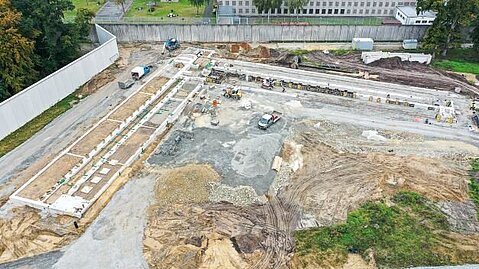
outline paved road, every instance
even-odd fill
[[[123,8],[122,6],[115,3],[115,1],[106,1],[104,5],[100,8],[96,15],[96,18],[101,18],[118,19],[122,18],[124,15]],[[133,0],[126,0],[124,4],[125,13],[128,11],[131,6],[133,2]]]

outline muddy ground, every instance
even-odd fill
[[[479,156],[478,144],[467,140],[440,138],[428,135],[436,130],[411,121],[419,112],[405,108],[385,108],[380,105],[360,106],[349,99],[316,95],[297,95],[289,88],[286,94],[261,91],[245,91],[241,101],[222,98],[222,87],[209,89],[206,100],[196,99],[146,162],[139,165],[139,171],[129,174],[123,182],[129,181],[98,216],[90,216],[91,225],[82,222],[79,230],[75,230],[71,218],[54,219],[25,208],[1,212],[0,232],[7,239],[0,242],[1,261],[37,254],[69,245],[60,251],[11,264],[12,268],[115,268],[300,268],[304,261],[294,255],[294,230],[340,223],[344,221],[348,213],[368,201],[386,198],[401,190],[416,191],[430,198],[447,216],[454,231],[445,233],[441,245],[443,253],[452,253],[458,262],[479,252],[477,209],[467,196],[468,168],[470,157]],[[256,125],[262,114],[273,110],[283,111],[283,118],[266,131],[258,129]],[[375,268],[374,257],[367,262],[357,255],[349,255],[346,264],[330,264],[336,268]],[[246,56],[260,60],[281,56],[275,52],[258,49]],[[194,108],[210,103],[213,98],[221,101],[215,113],[202,113]],[[124,56],[139,62],[142,51],[149,52],[145,47],[132,48]],[[271,170],[274,156],[282,156],[283,162],[278,171]],[[440,128],[444,134],[462,135],[463,130]],[[220,121],[216,127],[210,123],[213,119]],[[251,110],[243,108],[246,103],[252,104]],[[307,257],[309,264],[316,264],[313,258]]]

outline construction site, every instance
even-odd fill
[[[47,268],[390,268],[372,253],[367,257],[352,251],[340,254],[332,252],[325,256],[300,254],[296,234],[300,231],[344,224],[351,212],[370,202],[382,201],[393,207],[393,197],[400,192],[414,192],[428,199],[430,205],[447,219],[447,229],[434,229],[434,233],[441,235],[436,254],[453,264],[479,264],[479,230],[478,209],[469,195],[470,163],[479,156],[479,129],[474,120],[479,89],[460,75],[441,73],[423,64],[403,62],[394,58],[378,60],[368,65],[362,63],[360,55],[336,56],[319,51],[308,52],[299,58],[289,51],[261,46],[254,48],[247,44],[182,44],[181,48],[162,54],[160,44],[123,44],[116,73],[87,98],[96,109],[94,115],[80,116],[81,122],[64,131],[65,135],[49,142],[40,155],[33,156],[28,164],[19,164],[6,183],[0,187],[0,268]],[[118,82],[130,78],[130,70],[139,63],[151,65],[151,72],[138,79],[130,89],[118,89]],[[63,119],[50,123],[52,129]]]

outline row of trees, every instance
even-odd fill
[[[88,36],[90,27],[89,23],[94,14],[88,10],[79,10],[74,23],[63,23],[64,11],[73,10],[74,7],[70,0],[12,0],[0,0],[0,101],[4,100],[40,79],[55,71],[78,57],[80,53],[80,44],[84,38]]]
[[[283,3],[288,7],[290,11],[296,11],[297,15],[299,10],[303,9],[303,7],[309,3],[309,0],[257,0],[253,0],[253,4],[254,4],[259,14],[264,12],[267,13],[271,10],[273,9],[280,8]]]
[[[445,56],[449,48],[458,46],[461,39],[461,30],[472,27],[474,28],[472,36],[476,48],[479,52],[479,0],[418,0],[417,5],[418,13],[422,10],[431,10],[437,13],[437,18],[429,30],[424,42],[427,48],[437,51],[441,51],[442,55]],[[259,13],[268,13],[271,9],[280,8],[283,3],[292,11],[296,11],[300,10],[309,3],[309,0],[252,0]]]

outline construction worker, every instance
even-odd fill
[[[284,82],[282,79],[280,82],[281,89],[282,87],[282,91],[284,94],[285,91]]]

